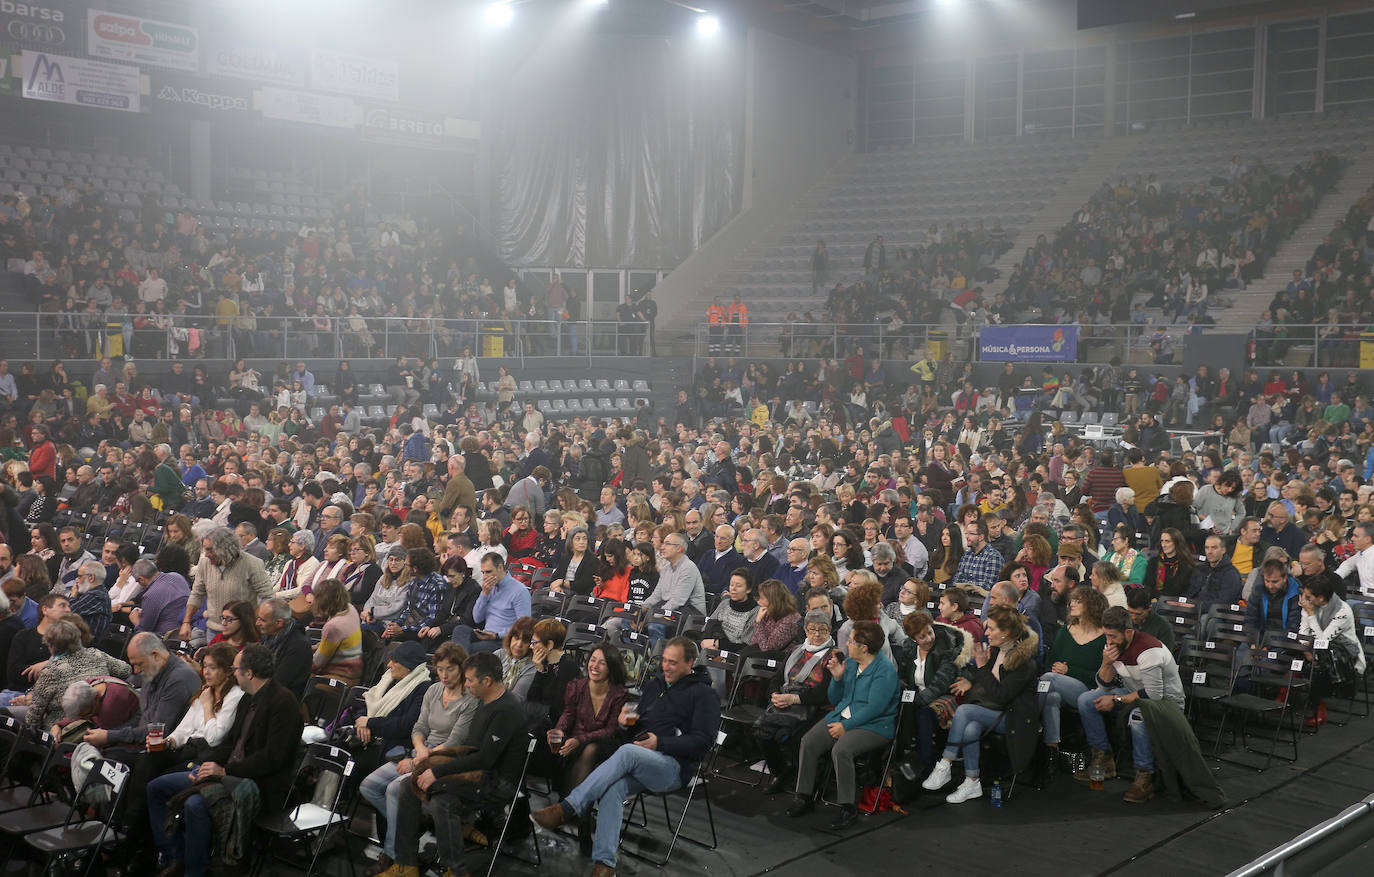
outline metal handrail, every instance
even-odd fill
[[[694,353],[698,358],[713,355],[807,359],[843,356],[858,344],[864,344],[865,351],[887,357],[919,355],[934,343],[950,344],[958,359],[972,359],[974,348],[965,344],[977,339],[968,324],[906,324],[893,328],[881,323],[764,322],[752,321],[746,324],[712,324],[704,320],[693,325]],[[1374,339],[1361,337],[1374,326],[1359,323],[1323,324],[1229,327],[1233,333],[1247,335],[1253,343],[1254,364],[1283,366],[1282,354],[1295,347],[1311,345],[1313,366],[1356,365],[1360,343],[1374,343]],[[1079,357],[1088,349],[1112,348],[1125,360],[1129,351],[1149,348],[1156,332],[1162,332],[1178,343],[1194,328],[1184,324],[1129,323],[1125,324],[1079,324]],[[1224,326],[1196,327],[1210,333],[1228,331]],[[1337,357],[1351,361],[1343,363],[1336,362]]]
[[[1313,827],[1244,866],[1231,872],[1227,877],[1255,877],[1270,873],[1283,877],[1293,877],[1298,874],[1314,873],[1366,841],[1374,832],[1374,794]],[[1364,822],[1370,823],[1357,832],[1352,827]],[[1294,863],[1299,856],[1304,856],[1303,861]],[[1339,837],[1339,843],[1332,844]]]
[[[348,324],[350,318],[331,316],[328,329],[316,329],[313,316],[146,315],[163,324],[138,330],[132,322],[143,314],[74,312],[7,312],[0,326],[0,348],[10,360],[95,360],[104,355],[126,355],[135,359],[190,358],[217,360],[315,357],[390,360],[398,356],[451,357],[470,349],[476,356],[520,360],[544,358],[648,357],[648,323],[592,320],[517,320],[476,318],[365,317],[366,328],[355,331]]]

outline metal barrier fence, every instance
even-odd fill
[[[235,317],[163,315],[7,312],[0,321],[0,354],[11,360],[95,360],[102,356],[129,355],[136,359],[338,358],[393,359],[398,356],[455,357],[468,348],[477,356],[524,360],[557,357],[648,357],[648,324],[607,321],[574,321],[369,317],[356,326],[348,318],[331,318],[321,323],[310,317]]]
[[[977,360],[977,332],[966,325],[909,324],[905,325],[812,323],[798,322],[713,325],[703,322],[694,327],[694,356],[721,356],[810,359],[845,357],[861,345],[866,353],[888,359],[917,358],[929,349],[938,359],[951,350],[958,360]],[[1079,324],[1077,362],[1104,362],[1117,355],[1125,363],[1154,355],[1156,343],[1179,352],[1189,332],[1247,334],[1252,341],[1247,364],[1259,367],[1360,367],[1362,349],[1374,357],[1374,330],[1363,324],[1308,324],[1271,327],[1189,326],[1181,323],[1169,325],[1129,324]]]
[[[1268,874],[1277,877],[1294,877],[1319,873],[1341,858],[1374,838],[1374,795],[1371,795],[1244,866],[1231,872],[1227,877],[1261,877]],[[1362,870],[1351,861],[1351,874]]]

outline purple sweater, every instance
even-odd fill
[[[161,635],[178,627],[183,617],[190,591],[187,581],[178,573],[160,573],[149,584],[143,594],[141,602],[141,613],[137,629]]]

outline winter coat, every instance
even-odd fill
[[[992,673],[1000,651],[997,647],[992,649],[984,667],[971,666],[962,673],[973,685],[964,701],[1005,713],[1007,746],[1014,771],[1023,771],[1032,763],[1041,733],[1040,712],[1035,684],[1040,673],[1036,659],[1040,646],[1038,637],[1027,628],[1026,636],[1012,645],[1002,665],[999,678]]]
[[[848,731],[868,730],[890,740],[895,734],[901,691],[895,667],[884,655],[878,654],[860,674],[858,661],[846,659],[844,676],[838,680],[832,678],[827,695],[834,707],[821,721],[826,724],[838,722]],[[846,719],[842,714],[847,708],[850,714]]]
[[[901,650],[898,660],[898,674],[904,688],[914,689],[917,705],[927,706],[938,698],[948,693],[949,685],[954,681],[959,669],[968,663],[972,654],[973,638],[967,631],[939,622],[934,622],[935,642],[926,659],[922,679],[914,679],[915,660],[919,650],[915,640],[908,640]]]

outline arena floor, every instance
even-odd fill
[[[1120,802],[1129,781],[1113,780],[1104,792],[1093,792],[1061,773],[1046,789],[1020,788],[1012,801],[995,810],[985,798],[962,805],[945,805],[942,795],[928,794],[912,803],[905,814],[885,813],[865,818],[842,835],[826,830],[833,813],[828,807],[795,821],[784,816],[787,796],[770,797],[740,784],[716,780],[711,791],[720,843],[715,851],[681,844],[664,870],[622,854],[617,874],[707,874],[718,877],[770,874],[798,877],[847,875],[980,874],[1011,873],[1021,877],[1078,877],[1082,875],[1177,876],[1224,875],[1374,791],[1374,721],[1372,717],[1303,737],[1296,766],[1277,761],[1266,771],[1212,762],[1231,803],[1216,813],[1158,797],[1141,807]],[[544,864],[537,868],[502,857],[496,874],[549,877],[586,877],[593,863],[579,854],[575,841],[539,832]],[[1368,845],[1322,871],[1327,875],[1368,874],[1374,863],[1374,850]],[[661,856],[663,840],[662,808],[651,807],[653,837],[647,851]],[[707,834],[704,811],[695,804],[686,831],[699,837]],[[346,864],[336,859],[319,873],[347,874]],[[636,847],[647,835],[636,829],[626,835],[626,846]],[[473,875],[485,872],[486,861],[473,856]],[[518,852],[530,854],[527,840]]]

